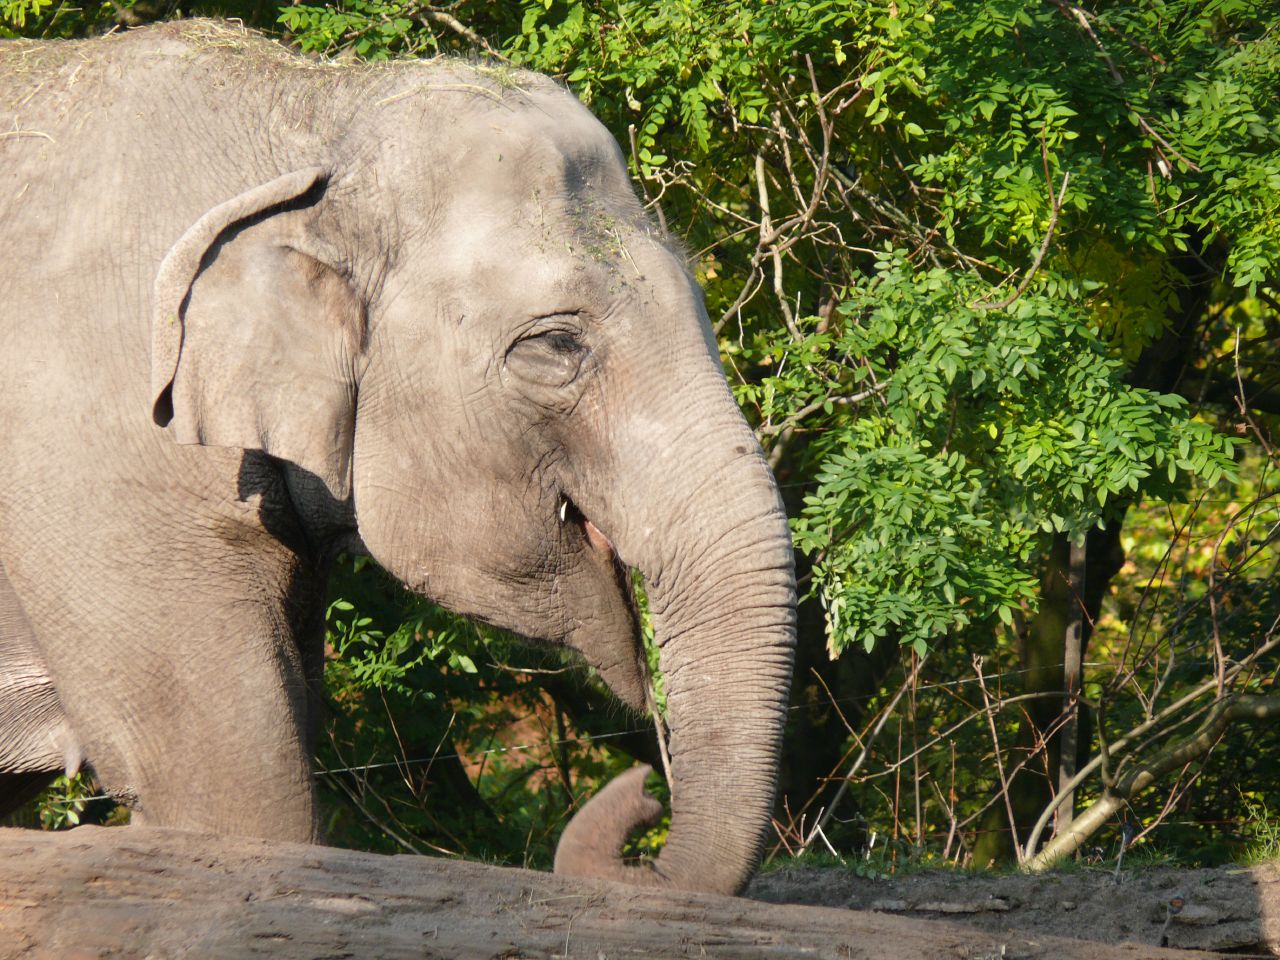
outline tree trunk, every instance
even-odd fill
[[[1027,626],[1023,658],[1023,691],[1029,694],[1065,690],[1064,666],[1067,633],[1072,621],[1072,609],[1081,603],[1070,587],[1070,546],[1066,535],[1055,536],[1042,578],[1039,610]],[[1122,522],[1117,518],[1104,530],[1091,530],[1086,539],[1084,590],[1084,619],[1080,624],[1079,655],[1083,659],[1103,598],[1125,558],[1119,544]],[[1047,771],[1056,782],[1060,758],[1060,737],[1054,734],[1046,738],[1046,756],[1036,757],[1011,780],[1010,797],[1021,845],[1041,812],[1055,795]],[[974,847],[974,864],[980,866],[1013,862],[1014,850],[1004,803],[993,804],[983,819]],[[1011,753],[1013,763],[1023,758],[1061,717],[1062,700],[1045,698],[1029,701]],[[1087,757],[1092,738],[1088,712],[1081,712],[1076,739],[1077,760]]]
[[[1085,590],[1087,543],[1072,541],[1069,548],[1069,585],[1072,601],[1067,604],[1067,622],[1064,637],[1063,669],[1066,718],[1061,731],[1058,766],[1058,793],[1065,796],[1058,809],[1058,832],[1069,826],[1074,815],[1074,791],[1070,785],[1077,771],[1077,753],[1080,749],[1080,705],[1078,701],[1082,684],[1084,611],[1082,606]]]

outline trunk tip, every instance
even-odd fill
[[[655,824],[663,812],[662,804],[645,792],[644,781],[653,768],[646,764],[639,764],[617,776],[579,810],[574,816],[560,838],[555,857],[554,872],[570,876],[625,880],[625,869],[622,859],[622,849],[630,835],[637,830]]]

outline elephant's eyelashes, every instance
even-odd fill
[[[543,335],[549,347],[556,352],[565,355],[577,352],[583,348],[575,335],[565,332],[556,332]]]
[[[581,341],[575,332],[558,328],[519,339],[508,351],[505,360],[505,369],[521,380],[533,385],[556,388],[569,385],[577,378],[590,351]]]

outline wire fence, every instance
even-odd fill
[[[487,757],[601,742],[653,732],[652,725],[646,724],[612,732],[540,739],[533,742],[461,752],[435,753],[429,756],[395,758],[314,770],[313,778],[386,769],[428,765],[440,760],[472,761]],[[1020,678],[1034,671],[1024,668],[977,676],[946,680],[918,682],[912,686],[916,696],[923,696],[934,690],[950,690],[982,684],[998,684]],[[810,703],[790,704],[786,712],[813,711],[855,705],[866,705],[886,699],[890,694],[880,691],[852,696],[832,697]],[[1024,698],[1014,696],[992,700],[989,706],[980,712],[999,711]],[[60,802],[84,802],[115,799],[111,794],[97,794]],[[1115,666],[1107,662],[1091,661],[1084,664],[1093,669]],[[1065,696],[1065,692],[1049,692],[1044,696]]]
[[[599,742],[651,732],[653,726],[646,725],[600,734],[585,734],[573,737],[542,739],[531,743],[489,748],[474,751],[437,754],[422,757],[381,760],[313,771],[313,778],[342,774],[366,772],[374,770],[424,765],[440,760],[472,760],[485,757]],[[883,698],[883,694],[872,693],[862,695],[828,699],[814,704],[791,704],[787,709],[789,713],[805,710],[828,709],[831,705],[845,706],[860,703],[867,704]],[[922,692],[932,689],[952,688],[977,683],[977,677],[920,684],[917,689]],[[97,794],[90,796],[65,799],[53,798],[48,802],[61,803],[85,802],[116,799],[110,794]],[[1015,678],[1030,672],[1026,668],[988,675],[986,680]]]

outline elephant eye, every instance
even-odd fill
[[[574,334],[567,332],[561,332],[557,331],[543,335],[549,348],[557,353],[564,355],[575,353],[584,348]]]
[[[505,369],[520,380],[536,386],[559,387],[567,386],[577,378],[590,351],[575,332],[560,327],[524,337],[510,346],[505,359]]]

